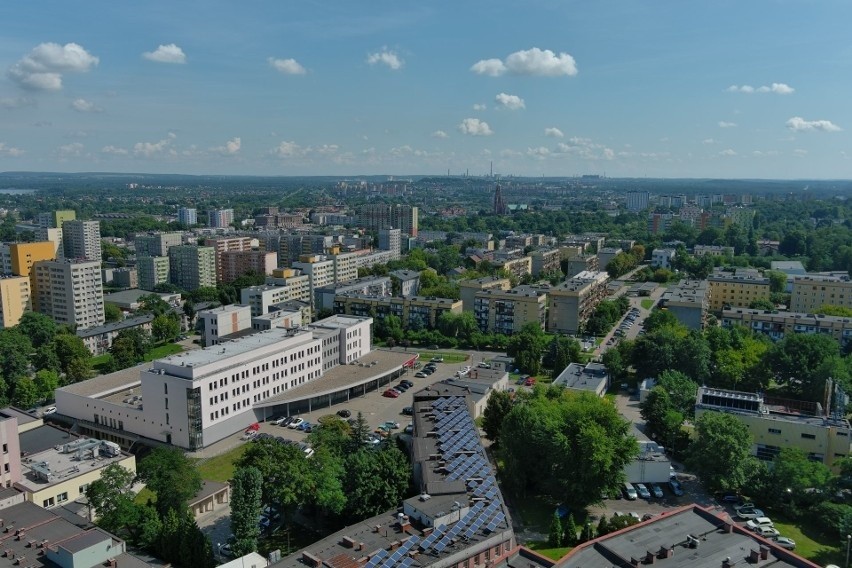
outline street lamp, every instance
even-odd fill
[[[852,535],[848,534],[847,535],[846,557],[845,568],[849,568],[850,548],[850,544],[852,544]]]

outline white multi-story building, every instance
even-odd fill
[[[212,228],[221,228],[228,227],[234,222],[234,214],[233,209],[223,209],[219,210],[212,210],[208,211],[208,226]]]
[[[163,257],[168,255],[168,250],[173,246],[180,246],[182,242],[183,233],[179,232],[151,232],[149,233],[136,234],[134,237],[134,244],[137,257]]]
[[[46,314],[59,324],[67,325],[73,329],[85,329],[102,325],[105,322],[102,281],[99,261],[53,260],[36,262],[33,266],[33,272],[31,280],[33,287],[32,294],[34,310]]]
[[[401,230],[397,228],[389,228],[385,229],[380,229],[378,233],[378,245],[381,250],[385,250],[400,253],[402,241]]]
[[[181,207],[178,211],[178,222],[188,227],[194,226],[198,224],[197,217],[197,209],[193,208],[189,208]]]
[[[233,304],[197,312],[198,327],[201,334],[202,347],[210,347],[220,343],[220,338],[238,333],[251,328],[251,310],[249,306],[245,305]]]
[[[102,255],[100,235],[100,225],[99,221],[68,220],[62,223],[63,242],[65,257],[71,259],[82,259],[99,262],[102,260]]]
[[[651,266],[655,268],[669,269],[676,255],[676,250],[669,248],[660,248],[652,250]]]
[[[193,450],[197,450],[238,432],[257,421],[256,406],[291,389],[318,379],[333,366],[348,364],[368,354],[371,350],[370,333],[371,317],[335,316],[301,330],[274,328],[209,348],[188,351],[146,364],[60,388],[56,392],[56,404],[61,414],[74,418],[84,430],[111,434],[116,441],[127,442],[139,436]]]
[[[647,209],[649,205],[650,195],[648,191],[629,191],[627,194],[627,203],[626,203],[628,211],[637,212]]]
[[[241,303],[250,307],[251,316],[256,317],[269,313],[271,308],[277,304],[287,301],[291,299],[291,290],[289,286],[277,286],[267,285],[265,286],[252,286],[241,290]]]
[[[35,238],[37,242],[44,242],[48,241],[53,243],[56,259],[60,259],[64,258],[64,246],[62,229],[58,228],[38,227],[35,231]]]

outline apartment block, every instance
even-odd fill
[[[689,329],[700,330],[704,328],[710,304],[710,289],[706,280],[682,280],[677,285],[669,287],[662,295],[659,302],[660,308],[668,310],[676,317],[678,321]]]
[[[127,317],[119,321],[106,323],[100,326],[77,330],[76,335],[81,338],[84,344],[94,356],[98,356],[108,353],[111,347],[113,342],[122,331],[136,329],[146,332],[150,332],[151,328],[151,323],[154,318],[153,314],[148,313],[133,317]]]
[[[250,251],[254,248],[258,248],[258,240],[250,237],[219,237],[215,238],[207,238],[204,242],[204,246],[211,247],[215,250],[216,262],[217,282],[224,282],[224,272],[222,260],[223,253],[234,251]]]
[[[18,324],[22,315],[26,312],[32,309],[31,301],[30,280],[28,277],[20,276],[0,276],[0,329],[4,329],[13,327]]]
[[[420,287],[420,280],[421,276],[420,272],[412,270],[406,270],[402,269],[389,272],[394,287],[393,294],[404,297],[409,297],[418,295]]]
[[[549,303],[547,330],[553,333],[562,333],[575,334],[579,332],[596,307],[607,295],[607,285],[609,278],[607,272],[583,272],[560,284],[550,288],[548,293]]]
[[[519,278],[532,273],[532,259],[528,256],[519,256],[515,257],[498,260],[496,258],[492,263],[495,267],[505,269],[509,274]]]
[[[244,275],[251,273],[265,275],[271,275],[276,268],[278,263],[276,252],[266,252],[258,250],[250,250],[246,251],[232,251],[222,252],[219,257],[219,264],[216,270],[221,273],[222,282],[231,282]]]
[[[305,302],[310,305],[312,293],[310,277],[295,269],[289,268],[283,268],[274,270],[272,276],[266,278],[266,286],[285,286],[289,287],[290,299]]]
[[[100,225],[99,221],[66,220],[62,224],[63,242],[65,258],[74,259],[84,259],[90,261],[101,262],[102,258],[102,253],[100,235]]]
[[[779,312],[741,308],[723,309],[721,321],[722,326],[728,327],[739,324],[756,332],[765,334],[774,340],[779,340],[791,333],[820,334],[832,335],[844,348],[852,341],[852,317],[833,316],[799,312]]]
[[[136,267],[137,271],[137,282],[140,289],[149,291],[153,291],[158,284],[166,283],[170,282],[170,262],[168,256],[149,256],[138,258]]]
[[[171,282],[183,290],[192,291],[202,287],[216,287],[216,262],[215,249],[211,247],[188,245],[172,246],[168,253]]]
[[[220,338],[231,336],[243,331],[252,329],[251,307],[247,305],[227,305],[197,312],[197,326],[201,336],[202,348],[220,344]]]
[[[38,227],[35,231],[35,238],[37,242],[49,242],[53,245],[54,254],[53,258],[58,259],[64,258],[64,245],[63,241],[62,230],[58,228],[52,228]]]
[[[9,254],[9,267],[12,274],[19,276],[29,276],[34,263],[43,260],[52,260],[56,259],[56,251],[55,244],[49,241],[41,241],[43,242],[21,243],[11,243],[7,245]]]
[[[598,250],[597,256],[598,258],[599,270],[605,271],[610,261],[618,255],[625,253],[621,248],[611,247],[605,247]]]
[[[85,329],[102,325],[105,321],[104,316],[103,290],[99,262],[95,261],[67,260],[41,261],[34,263],[31,280],[33,303],[33,310],[50,316],[56,323],[67,325],[73,329]]]
[[[474,303],[476,294],[481,291],[490,290],[495,290],[508,291],[511,287],[511,283],[508,278],[490,277],[466,280],[459,281],[460,291],[460,298],[462,302],[464,311],[468,312],[474,310]]]
[[[652,250],[651,266],[655,268],[669,269],[676,255],[676,250],[671,248],[661,248]]]
[[[412,237],[418,237],[418,208],[413,206],[405,205],[375,204],[368,204],[360,207],[356,214],[356,224],[377,231],[382,229],[397,228],[403,233]]]
[[[261,316],[270,312],[275,305],[291,300],[291,289],[288,285],[276,286],[266,285],[264,286],[258,286],[248,287],[241,290],[241,303],[250,307],[250,312],[253,317]]]
[[[212,210],[208,211],[208,226],[212,228],[225,228],[230,226],[234,220],[234,214],[233,209],[221,209],[217,210]]]
[[[65,221],[76,219],[76,214],[74,210],[56,210],[56,211],[40,213],[36,219],[39,227],[46,228],[57,228],[61,229],[62,225]]]
[[[734,256],[734,247],[718,245],[695,245],[693,249],[693,255],[697,257],[706,256],[722,257],[727,256]]]
[[[538,276],[544,273],[551,274],[561,270],[561,251],[558,249],[542,249],[532,251],[529,255],[531,259],[531,275]]]
[[[507,290],[494,289],[480,291],[475,294],[474,301],[473,313],[480,330],[484,333],[494,333],[509,335],[518,332],[528,323],[536,323],[541,329],[545,329],[547,308],[547,288],[542,288],[524,285]]]
[[[596,254],[583,254],[570,257],[565,261],[566,269],[566,278],[570,279],[583,272],[595,272],[599,271],[599,260]]]
[[[409,298],[368,296],[357,294],[343,294],[335,297],[333,308],[334,314],[341,314],[365,317],[373,317],[380,321],[389,315],[393,315],[399,318],[404,329],[433,328],[442,314],[446,312],[457,314],[462,313],[462,301],[443,298],[417,296]]]
[[[633,212],[638,212],[646,209],[649,207],[650,199],[650,194],[646,191],[628,191],[626,197],[626,206],[628,211]]]
[[[182,243],[183,233],[179,232],[148,232],[150,233],[136,234],[134,237],[135,252],[137,257],[163,257],[168,256],[168,249],[174,246],[180,246]]]
[[[314,305],[317,310],[332,309],[336,295],[355,294],[383,297],[392,295],[392,285],[391,278],[387,276],[374,276],[352,280],[348,282],[340,283],[340,282],[317,288],[314,291]]]
[[[395,228],[388,228],[378,230],[378,247],[383,250],[387,250],[400,253],[402,249],[402,240],[401,229]]]
[[[198,224],[197,209],[191,208],[182,207],[179,208],[177,218],[178,218],[178,222],[188,227],[191,227]]]
[[[814,312],[825,306],[843,307],[852,309],[852,280],[817,276],[800,276],[793,278],[790,308],[791,311],[800,312]]]
[[[314,293],[316,289],[329,285],[335,282],[335,264],[333,260],[321,255],[314,256],[302,256],[299,261],[291,263],[292,268],[296,269],[309,278],[310,294],[309,300],[314,308]]]
[[[21,453],[19,443],[19,419],[26,421],[35,419],[10,408],[1,408],[0,413],[0,447],[2,451],[0,455],[0,488],[8,488],[22,479],[21,464]]]
[[[794,448],[805,452],[811,460],[820,461],[830,467],[839,459],[849,456],[852,433],[849,422],[843,417],[829,412],[819,404],[796,400],[776,399],[760,394],[699,387],[695,408],[696,419],[706,412],[723,412],[731,415],[747,426],[754,440],[753,455],[764,461],[770,461],[785,448]]]
[[[756,300],[763,299],[769,299],[770,293],[770,281],[756,270],[737,269],[734,273],[730,273],[718,270],[708,277],[710,288],[710,309],[715,312],[720,312],[727,307],[747,307]]]

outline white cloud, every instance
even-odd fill
[[[94,113],[101,112],[104,110],[99,107],[92,102],[86,100],[82,98],[79,98],[72,101],[71,106],[76,111],[83,113]]]
[[[178,64],[186,64],[186,55],[180,47],[173,43],[165,45],[159,45],[155,51],[151,52],[144,52],[142,55],[145,59],[159,63]]]
[[[475,103],[472,108],[476,111],[483,111],[487,109],[487,107],[485,104]]]
[[[304,155],[304,149],[296,143],[292,141],[282,141],[278,146],[270,151],[271,154],[279,158],[285,159],[288,158],[300,157]]]
[[[487,123],[477,118],[466,118],[458,126],[459,131],[465,134],[475,136],[488,136],[493,134],[493,132]]]
[[[793,149],[793,154],[798,157],[804,157],[808,155],[808,151],[803,149]]]
[[[510,95],[502,92],[495,96],[495,102],[502,108],[510,110],[517,110],[525,108],[525,101],[520,97],[516,95]]]
[[[711,138],[707,138],[702,141],[702,144],[709,145],[711,145],[717,143],[717,142],[715,139]]]
[[[124,148],[118,147],[112,145],[108,145],[101,149],[101,153],[113,155],[128,155],[128,150]]]
[[[0,142],[0,156],[18,157],[22,156],[25,152],[18,148],[12,146],[8,146],[5,142]]]
[[[771,93],[783,95],[791,94],[796,90],[785,83],[772,83],[771,85],[767,86],[754,87],[749,85],[731,85],[725,91],[730,92],[747,94],[762,93]]]
[[[528,148],[526,154],[530,157],[540,160],[546,159],[551,153],[549,149],[545,147],[541,146],[536,148]]]
[[[802,131],[815,131],[834,132],[841,131],[842,129],[828,120],[813,120],[809,121],[797,116],[789,119],[786,123],[788,129],[799,132]]]
[[[444,139],[449,137],[447,133],[445,131],[441,130],[436,130],[430,135],[433,136],[431,137]]]
[[[241,137],[235,137],[227,142],[224,146],[217,147],[212,149],[213,151],[223,155],[235,155],[240,152],[241,146]]]
[[[60,159],[66,159],[72,157],[79,157],[82,155],[84,148],[84,144],[77,142],[61,146],[60,146],[58,150]]]
[[[380,52],[373,53],[369,53],[367,57],[366,62],[371,65],[381,64],[385,65],[392,70],[398,70],[402,68],[404,64],[404,60],[393,51],[384,46]]]
[[[304,67],[293,58],[283,59],[269,57],[267,61],[274,69],[284,74],[293,75],[303,75],[307,73],[306,67]]]
[[[553,127],[545,128],[544,133],[547,137],[563,138],[564,136],[563,132],[559,128]]]
[[[728,148],[720,152],[719,153],[720,156],[727,156],[725,157],[731,156],[735,156],[738,154],[732,149]]]
[[[557,153],[574,155],[587,160],[601,160],[599,159],[611,160],[615,158],[615,154],[613,150],[601,144],[593,142],[590,138],[573,137],[564,142],[557,143]]]
[[[8,77],[24,88],[34,90],[61,90],[63,73],[70,72],[85,72],[98,64],[99,58],[90,54],[81,46],[75,43],[68,43],[63,46],[53,42],[39,44],[29,53],[11,67],[8,72]]]
[[[176,135],[169,133],[168,138],[153,143],[151,142],[138,142],[134,144],[133,151],[134,155],[149,158],[162,153],[166,151]]]
[[[543,50],[536,47],[527,50],[521,50],[510,54],[503,62],[499,59],[491,59],[481,60],[473,65],[470,69],[474,73],[496,77],[507,73],[515,75],[548,76],[574,76],[578,72],[575,60],[570,54],[564,52],[557,54],[550,50]]]
[[[780,153],[779,152],[775,150],[763,151],[756,150],[751,153],[755,157],[769,157],[776,156]]]
[[[719,121],[717,125],[721,128],[732,128],[737,127],[737,123],[723,121]]]
[[[6,97],[4,98],[0,98],[0,107],[8,109],[22,108],[23,107],[35,105],[35,101],[29,97]]]

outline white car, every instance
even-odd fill
[[[257,436],[259,431],[255,430],[247,430],[242,437],[243,440],[250,440]]]
[[[736,511],[736,516],[741,519],[746,520],[754,519],[764,517],[764,513],[762,510],[754,508],[741,508]]]
[[[287,427],[290,429],[295,429],[304,422],[304,419],[300,418],[295,418]]]
[[[275,425],[281,425],[287,418],[287,416],[281,416],[272,421],[272,424]]]
[[[796,546],[795,541],[788,537],[778,536],[773,539],[775,543],[779,546],[788,550],[794,550]]]
[[[755,533],[760,536],[769,539],[774,538],[780,536],[779,531],[773,527],[760,526],[755,529]]]
[[[57,408],[55,406],[52,406],[45,408],[43,412],[43,415],[49,415],[57,412]]]
[[[750,530],[755,531],[759,528],[771,528],[775,526],[769,517],[758,517],[751,520],[746,523],[746,527]]]

